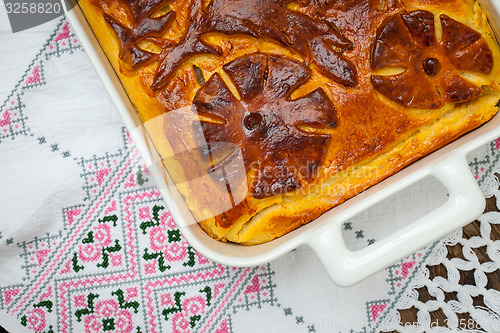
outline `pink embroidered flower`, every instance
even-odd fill
[[[95,313],[88,316],[84,319],[85,331],[86,333],[105,332],[110,331],[116,333],[130,333],[133,329],[132,314],[126,310],[120,309],[118,303],[113,300],[105,300],[97,303],[95,307]]]
[[[138,292],[137,287],[131,287],[126,289],[127,296],[126,301],[130,301],[129,300],[138,296]]]
[[[144,269],[146,274],[155,274],[157,270],[157,261],[155,260],[151,262],[144,265]]]
[[[167,242],[167,237],[165,234],[165,230],[159,227],[155,227],[150,230],[149,234],[150,242],[151,249],[154,251],[162,251],[164,247]]]
[[[85,295],[78,295],[74,297],[74,302],[76,307],[87,307],[87,304]]]
[[[160,219],[161,223],[162,226],[171,228],[172,229],[176,229],[177,226],[176,226],[175,222],[172,217],[169,211],[163,213]]]
[[[198,296],[194,297],[188,298],[183,301],[182,306],[183,311],[189,314],[190,315],[195,315],[203,313],[206,305],[206,302],[204,298],[200,296]]]
[[[102,332],[102,323],[100,319],[97,315],[93,314],[88,316],[84,319],[84,321],[85,333],[91,333]]]
[[[91,243],[87,244],[81,244],[79,247],[78,255],[80,259],[84,262],[91,262],[99,260],[101,258],[101,254],[102,248],[99,246],[95,244]]]
[[[162,306],[167,307],[175,307],[175,305],[172,299],[172,296],[169,292],[168,294],[165,294],[161,295],[160,301]]]
[[[27,325],[28,329],[29,329],[36,332],[43,331],[46,325],[46,322],[45,313],[42,309],[38,308],[36,308],[32,310],[27,312]]]
[[[103,300],[105,301],[101,301],[96,304],[95,309],[96,314],[101,316],[102,317],[110,317],[114,315],[118,310],[119,309],[119,305],[116,301],[112,300]]]
[[[101,246],[102,247],[106,247],[110,245],[112,241],[111,233],[111,229],[109,225],[101,223],[99,223],[99,224],[93,227],[93,231],[95,243]]]
[[[142,219],[152,219],[150,212],[150,211],[149,207],[142,207],[138,209],[139,213],[139,218]]]
[[[175,243],[171,245],[166,245],[163,252],[164,252],[165,259],[167,259],[167,261],[180,261],[184,259],[186,257],[187,253],[187,245],[183,243],[180,245],[179,243]]]
[[[125,333],[127,333],[132,332],[133,328],[132,314],[129,312],[125,310],[121,310],[117,312],[114,318],[116,330],[116,332]]]
[[[173,332],[176,333],[189,333],[190,331],[190,325],[189,321],[186,316],[182,313],[177,313],[173,316],[172,320]]]
[[[116,255],[110,255],[110,259],[112,267],[113,266],[121,266],[122,264],[122,255],[120,254]]]

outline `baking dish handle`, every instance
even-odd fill
[[[313,232],[308,240],[308,245],[316,252],[333,281],[337,284],[345,287],[353,285],[437,240],[472,221],[484,211],[485,203],[484,197],[468,166],[465,156],[452,155],[426,168],[420,170],[381,189],[376,196],[367,197],[363,202],[363,206],[355,208],[365,209],[401,190],[426,176],[434,176],[446,187],[449,193],[449,198],[446,203],[423,217],[377,242],[359,251],[352,251],[347,249],[342,234],[342,224],[352,216],[348,214],[335,215],[333,223],[326,223]]]

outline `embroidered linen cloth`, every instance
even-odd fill
[[[344,289],[333,285],[311,249],[302,247],[270,263],[258,267],[236,268],[220,265],[201,256],[182,238],[168,210],[71,28],[63,18],[17,34],[12,34],[0,4],[0,43],[2,50],[0,65],[0,283],[0,325],[12,332],[374,332],[396,329],[403,332],[473,331],[500,332],[500,294],[487,286],[488,274],[499,269],[498,243],[489,238],[490,226],[500,222],[499,212],[489,212],[479,218],[481,234],[471,241],[462,238],[460,231],[404,259],[356,286]],[[353,249],[367,246],[446,201],[446,191],[434,179],[425,179],[414,187],[344,224],[346,242]],[[470,157],[471,169],[487,197],[494,198],[499,186],[495,173],[500,169],[500,139],[487,145]],[[426,265],[445,264],[449,273],[447,278],[430,279]],[[475,285],[462,286],[457,278],[459,270],[474,270]],[[447,246],[459,243],[464,247],[464,259],[447,259]],[[400,311],[414,307],[419,311],[414,323],[400,324]],[[479,263],[470,249],[487,246],[491,262]],[[430,313],[440,308],[447,317],[446,323],[433,321]],[[426,285],[434,301],[421,300],[416,290]],[[456,300],[445,302],[444,292],[457,292]],[[471,299],[483,295],[485,306],[476,306]],[[470,313],[471,321],[459,319],[461,313]]]

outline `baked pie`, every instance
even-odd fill
[[[486,17],[477,1],[468,0],[98,0],[80,0],[79,4],[105,53],[120,79],[168,173],[201,228],[215,239],[250,245],[269,241],[301,226],[422,157],[486,122],[496,114],[500,93],[500,50]]]

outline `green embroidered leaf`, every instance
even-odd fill
[[[103,249],[102,252],[103,259],[102,263],[98,263],[97,266],[97,267],[101,267],[106,268],[109,266],[109,257],[108,253],[121,251],[120,250],[123,248],[121,247],[118,240],[115,240],[115,245]]]
[[[167,232],[168,236],[168,240],[171,244],[173,242],[177,242],[181,241],[181,235],[179,230],[168,230]]]
[[[174,293],[174,297],[175,303],[176,306],[168,308],[163,309],[162,313],[166,321],[168,321],[168,315],[179,312],[182,310],[181,298],[184,294],[185,296],[185,292],[180,292],[178,291]]]
[[[106,250],[102,250],[102,258],[103,258],[102,262],[97,264],[96,266],[98,267],[107,268],[109,265],[109,256],[107,252],[104,251]]]
[[[80,322],[81,322],[81,318],[82,316],[90,314],[94,312],[94,299],[99,297],[99,295],[91,293],[90,293],[87,298],[88,308],[76,310],[75,313],[76,318],[77,316],[77,321]]]
[[[160,271],[163,272],[166,270],[171,268],[171,266],[170,265],[166,265],[164,264],[165,262],[163,255],[160,254],[159,258],[158,259],[158,266]]]
[[[136,175],[137,177],[137,183],[138,181],[139,185],[143,185],[146,182],[148,182],[148,180],[147,178],[143,178],[143,174],[142,169],[139,165]]]
[[[123,248],[120,245],[118,240],[115,240],[115,244],[114,246],[105,248],[106,251],[111,252],[117,252],[121,250]]]
[[[193,328],[196,326],[197,320],[198,322],[201,318],[201,315],[195,315],[190,317],[190,324],[191,328]]]
[[[204,289],[198,290],[206,294],[207,306],[210,306],[210,301],[212,298],[212,289],[208,286],[207,285]]]
[[[24,315],[21,319],[21,323],[23,326],[27,326],[27,317]]]
[[[115,215],[110,215],[98,220],[100,223],[109,222],[113,222],[113,226],[117,227],[117,223],[118,217]]]
[[[194,266],[196,262],[195,261],[195,252],[193,248],[189,246],[187,250],[188,250],[188,256],[189,260],[187,262],[183,263],[183,266],[188,266],[192,267]]]
[[[115,330],[115,322],[114,318],[104,318],[102,321],[102,325],[103,331],[110,331]]]
[[[168,315],[170,315],[170,314],[178,312],[178,310],[176,308],[172,307],[171,308],[167,308],[163,309],[162,314],[164,316],[165,320],[166,321],[170,320],[168,319]]]
[[[163,272],[166,270],[171,268],[171,266],[169,265],[165,265],[165,260],[162,253],[158,252],[153,253],[149,253],[149,250],[146,248],[144,251],[143,259],[148,260],[157,259],[158,261],[158,266],[160,271]]]
[[[94,311],[94,299],[98,298],[100,296],[97,294],[90,293],[88,296],[88,306],[92,311],[93,313]]]
[[[140,224],[140,228],[145,236],[145,234],[147,234],[146,230],[147,228],[155,226],[160,224],[152,221],[145,221],[147,222],[143,222]]]
[[[143,234],[144,234],[148,233],[146,231],[147,228],[155,226],[159,226],[160,223],[159,212],[165,208],[162,206],[155,205],[153,208],[153,220],[155,221],[146,221],[141,223],[140,226],[141,231],[142,229]]]
[[[174,293],[174,297],[175,303],[180,312],[181,308],[182,310],[181,297],[185,295],[185,292],[180,292],[178,291]]]
[[[160,219],[159,216],[159,211],[163,210],[165,208],[162,206],[155,205],[153,208],[153,219],[159,224]]]
[[[78,265],[78,254],[75,252],[72,259],[72,266],[74,271],[78,273],[79,271],[84,269],[84,266],[82,266]]]
[[[93,311],[92,311],[87,308],[83,309],[80,309],[75,311],[75,316],[77,317],[77,321],[80,322],[81,322],[81,317],[85,315],[87,315],[93,313]]]
[[[124,307],[127,308],[132,308],[134,309],[134,313],[138,314],[138,309],[140,305],[139,302],[135,301],[130,301],[132,302],[127,302]]]
[[[49,300],[45,300],[33,305],[35,307],[46,307],[48,312],[52,312],[53,302]]]
[[[159,255],[160,254],[156,252],[154,253],[149,253],[149,249],[146,248],[144,251],[143,259],[144,257],[144,259],[149,261],[150,260],[157,258]]]
[[[123,291],[120,289],[117,290],[111,293],[112,295],[116,295],[118,299],[119,305],[120,308],[125,309],[132,308],[134,309],[134,313],[138,313],[139,303],[136,301],[129,302],[125,302],[125,299]]]
[[[117,296],[119,303],[120,307],[122,307],[122,306],[125,301],[124,297],[124,293],[121,289],[117,289],[116,291],[111,292],[111,294]]]
[[[93,233],[91,230],[87,235],[87,238],[85,238],[82,240],[82,244],[92,243],[94,242]]]

